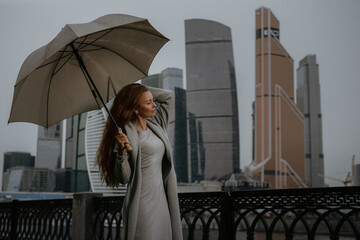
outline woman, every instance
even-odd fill
[[[107,120],[97,158],[103,180],[112,187],[127,183],[127,192],[124,200],[123,211],[123,218],[126,240],[142,239],[151,240],[182,240],[181,220],[177,195],[177,186],[175,173],[171,155],[171,147],[167,135],[167,129],[174,103],[174,94],[170,91],[151,88],[136,83],[125,86],[117,95],[110,111],[122,131],[118,131],[110,119]],[[126,151],[125,144],[130,144],[133,149],[130,153]],[[155,101],[160,104],[156,109]]]

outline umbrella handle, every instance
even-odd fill
[[[129,145],[131,144],[125,143],[125,147],[128,152],[131,152],[133,150],[131,146]],[[118,131],[122,132],[122,129],[118,127]]]
[[[127,144],[126,142],[125,147],[129,153],[130,152],[133,150],[131,146],[129,145],[131,144]]]

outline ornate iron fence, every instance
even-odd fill
[[[234,220],[233,229],[237,229],[236,234],[242,230],[246,231],[247,235],[247,239],[254,239],[254,232],[262,232],[266,235],[266,239],[272,239],[273,233],[282,233],[285,239],[294,239],[296,235],[306,236],[306,239],[316,239],[322,236],[328,236],[328,239],[340,239],[340,235],[352,237],[356,239],[360,239],[360,187],[341,187],[339,188],[320,188],[252,191],[232,193],[231,202],[234,214]],[[232,235],[230,239],[234,239]]]
[[[256,239],[257,234],[262,239],[295,239],[299,237],[307,239],[340,239],[340,235],[360,240],[360,187],[340,187],[335,188],[292,189],[280,190],[250,190],[235,192],[189,193],[179,193],[179,202],[183,227],[184,238],[189,240],[198,239],[222,239],[226,240],[237,239]],[[96,198],[94,222],[95,224],[94,233],[95,239],[122,239],[121,216],[122,197]]]
[[[10,202],[4,202],[0,204],[0,239],[10,239],[11,233],[11,229],[12,211],[12,203]]]
[[[107,197],[95,198],[93,204],[94,208],[93,223],[93,236],[97,239],[107,240],[114,239],[124,239],[122,233],[122,220],[121,209],[123,204],[124,196],[120,197]]]
[[[21,201],[13,200],[12,202],[0,203],[0,239],[42,239],[46,240],[55,239],[70,239],[70,231],[72,215],[72,199],[61,199],[57,200],[41,200]]]
[[[235,192],[187,193],[179,193],[179,202],[183,227],[184,239],[201,239],[206,240],[219,239],[223,240],[246,239],[339,239],[341,235],[353,239],[360,239],[360,187],[339,187],[333,188],[295,189],[277,190],[250,190]],[[86,211],[86,216],[92,216],[91,226],[81,226],[85,223],[72,221],[72,207],[77,207],[72,199],[58,200],[18,201],[0,204],[0,239],[70,239],[70,229],[75,230],[81,227],[87,231],[92,227],[93,239],[124,239],[123,234],[121,210],[124,197],[93,197],[91,209]]]

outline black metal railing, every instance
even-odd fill
[[[205,240],[220,239],[228,240],[239,239],[339,239],[343,237],[351,239],[360,239],[360,187],[339,187],[333,188],[294,189],[278,190],[250,190],[235,192],[179,193],[179,202],[183,227],[184,239],[201,239]],[[77,231],[83,223],[72,220],[72,208],[80,207],[71,199],[59,200],[15,201],[11,203],[0,203],[0,239],[70,239],[70,230]],[[87,216],[92,216],[91,226],[94,239],[123,239],[123,231],[121,211],[124,197],[95,197],[91,199],[92,207],[85,211]],[[87,226],[81,226],[88,231]]]
[[[40,200],[22,201],[14,200],[11,202],[0,203],[0,239],[70,239],[70,233],[72,214],[72,199],[61,199],[57,200]]]
[[[254,239],[255,232],[263,232],[267,239],[271,239],[274,234],[281,235],[286,239],[293,239],[297,236],[307,237],[305,239],[316,239],[327,236],[325,239],[339,239],[340,235],[353,237],[356,239],[360,239],[359,231],[360,227],[360,187],[342,187],[340,188],[320,188],[298,189],[276,190],[268,190],[241,192],[234,192],[231,196],[231,202],[234,214],[234,220],[233,229],[237,229],[236,234],[244,230],[248,239]]]
[[[94,209],[93,220],[93,235],[95,239],[123,239],[122,224],[122,218],[121,211],[123,203],[124,197],[107,197],[95,198],[93,204]]]
[[[336,188],[291,189],[281,190],[251,190],[235,192],[185,193],[179,193],[179,202],[183,227],[184,239],[223,239],[227,240],[236,239],[300,239],[340,239],[340,235],[360,240],[360,187],[341,187]],[[116,197],[106,198],[96,199],[96,206],[94,236],[98,239],[122,239],[121,224],[121,209],[123,198]]]

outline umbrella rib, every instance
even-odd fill
[[[101,108],[99,102],[98,104],[97,95],[95,92],[94,88],[91,86],[90,81],[86,74],[84,69],[79,62],[78,60],[79,66],[84,76],[89,88],[92,93],[94,97],[94,99],[99,109]],[[78,46],[79,47],[75,50],[79,53],[78,49],[83,45],[80,45],[83,44],[87,37],[87,36],[83,39],[82,43]],[[76,55],[74,51],[71,52]],[[71,45],[73,47],[74,47],[72,42]]]
[[[46,66],[59,61],[63,58],[65,58],[69,56],[69,54],[71,59],[72,53],[73,52],[69,52],[64,50],[63,51],[59,51],[59,53],[63,53],[67,52],[69,53],[65,55],[61,55],[61,57],[54,60],[45,64],[39,66],[35,69],[39,69]]]
[[[68,46],[67,44],[65,48],[63,51],[58,51],[61,52],[61,57],[51,62],[44,65],[37,67],[40,68],[47,65],[57,61],[58,62],[63,58],[64,58],[68,57],[66,61],[56,70],[56,72],[55,70],[53,75],[54,75],[59,71],[60,71],[65,64],[70,60],[74,53],[73,52],[68,50],[68,51],[65,50],[69,47]],[[83,40],[81,44],[86,40],[87,36],[83,39]],[[62,55],[66,52],[69,54],[64,55],[66,56]]]
[[[100,48],[98,49],[86,50],[89,51],[94,51],[103,50],[101,49],[107,50],[117,55],[122,58],[129,63],[140,72],[144,74],[146,76],[147,74],[143,71],[140,69],[133,63],[128,59],[122,55],[108,48],[94,44],[88,44],[88,46],[91,45],[89,46],[94,46]],[[85,52],[84,50],[83,52]]]
[[[74,54],[73,51],[67,51],[65,50],[69,47],[68,46],[67,44],[64,50],[65,51],[61,51],[62,53],[62,54],[66,52],[70,53],[66,55],[67,58],[68,56],[68,59],[55,71],[54,71],[53,75],[54,75],[61,70],[64,66],[71,58]],[[81,44],[86,40],[87,36],[83,39],[83,40]],[[61,59],[63,55],[57,60],[60,61],[60,59]],[[64,57],[65,58],[65,55]]]
[[[57,74],[65,65],[71,58],[73,54],[68,54],[68,56],[69,56],[66,60],[57,70],[53,72],[53,75]],[[61,57],[59,60],[60,62]]]
[[[88,43],[84,44],[83,45],[84,41],[88,38],[87,37],[95,34],[97,33],[90,34],[85,36],[85,37],[79,46],[80,47],[76,50],[80,51],[78,50],[82,49],[102,38],[108,34],[113,30],[113,28],[111,29],[106,29],[108,30],[104,31],[104,34],[103,34],[92,41]],[[74,43],[76,43],[75,40]]]
[[[94,51],[102,49],[105,49],[110,51],[116,54],[124,59],[136,68],[145,75],[148,75],[145,73],[137,67],[133,63],[123,56],[109,49],[93,44],[95,42],[103,37],[108,34],[115,29],[126,29],[135,31],[139,31],[145,33],[161,38],[167,38],[160,35],[151,32],[128,27],[117,27],[106,30],[101,36],[100,36],[91,42],[89,43],[84,44],[84,43],[88,37],[97,33],[90,34],[85,36],[79,44],[79,49],[78,47],[79,52],[86,52],[81,50],[90,45],[90,46],[94,46],[99,47],[99,49],[85,50],[88,51]],[[38,69],[59,61],[63,58],[70,57],[53,73],[55,74],[62,69],[63,66],[70,60],[73,55],[73,51],[66,51],[66,47],[64,51],[58,51],[62,53],[61,57],[38,67],[35,69]],[[64,55],[62,54],[66,52],[68,52],[68,54]],[[75,40],[74,43],[78,43]]]
[[[59,62],[62,58],[70,57],[55,71],[54,70],[55,74],[59,71],[60,71],[63,66],[70,60],[73,55],[73,52],[68,50],[69,51],[66,51],[68,45],[66,45],[65,49],[58,52],[62,54],[60,58],[54,60],[48,63],[42,65],[36,68],[37,69],[39,69],[46,66],[51,64],[55,62]],[[84,43],[89,35],[86,35],[81,42],[82,43],[77,43],[80,45],[79,48],[80,49],[84,48],[89,44],[84,44]],[[109,30],[108,32],[99,37],[93,41],[92,42],[96,41],[100,38],[101,38],[110,32]],[[63,53],[67,52],[68,54],[64,55],[63,54]]]
[[[47,94],[46,109],[47,107],[46,112],[46,127],[50,126],[49,125],[49,100],[51,84],[53,79],[53,76],[59,71],[55,71],[65,51],[64,50],[61,54],[61,56],[56,63],[52,72],[51,75],[48,87]],[[60,68],[63,68],[61,67],[65,64],[63,64]],[[67,59],[65,63],[68,61]],[[65,50],[67,48],[66,46]]]
[[[149,34],[160,38],[167,39],[169,39],[165,37],[160,34],[157,34],[152,32],[139,29],[133,28],[126,26],[128,27],[117,27],[120,29],[125,29],[137,31]]]

